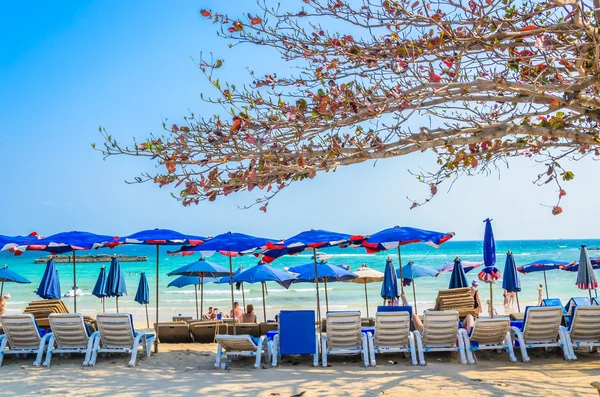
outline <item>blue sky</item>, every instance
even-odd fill
[[[252,203],[252,196],[240,194],[186,208],[170,197],[169,192],[152,184],[128,185],[123,181],[155,166],[145,159],[113,158],[106,161],[89,144],[102,141],[97,129],[100,124],[123,143],[161,130],[162,117],[178,123],[189,109],[200,114],[214,113],[200,99],[199,92],[214,93],[190,58],[211,52],[226,61],[218,77],[239,84],[250,81],[244,68],[249,67],[259,73],[285,74],[289,69],[272,51],[247,47],[228,48],[226,41],[215,37],[215,26],[198,15],[202,7],[232,13],[252,10],[255,3],[242,0],[219,1],[21,1],[4,4],[0,19],[0,163],[3,182],[0,194],[2,213],[0,234],[27,233],[34,230],[46,235],[65,230],[82,230],[122,236],[144,228],[162,227],[211,236],[229,230],[282,239],[310,227],[353,233],[371,233],[397,224],[457,233],[457,239],[480,239],[483,235],[483,218],[493,217],[496,239],[596,238],[595,225],[591,220],[596,212],[597,164],[589,160],[571,166],[577,178],[566,186],[563,215],[555,217],[539,203],[554,204],[555,186],[535,187],[531,182],[544,166],[522,160],[511,162],[511,168],[489,177],[480,176],[458,180],[449,194],[441,187],[439,196],[426,206],[411,211],[406,196],[421,198],[426,191],[406,170],[434,167],[433,157],[421,154],[345,168],[289,187],[272,202],[266,215],[256,209],[241,210],[236,206]]]

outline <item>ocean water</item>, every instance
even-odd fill
[[[106,253],[148,256],[148,262],[121,263],[125,276],[128,294],[119,299],[120,312],[132,312],[137,323],[145,322],[145,308],[134,301],[140,272],[145,271],[150,285],[151,301],[148,307],[151,323],[155,315],[156,251],[154,246],[129,245],[116,248],[77,252],[78,256]],[[497,267],[503,272],[507,250],[512,250],[517,266],[541,259],[573,261],[578,259],[580,244],[586,244],[589,248],[600,247],[600,240],[528,240],[524,241],[496,241],[497,251]],[[159,282],[160,306],[159,315],[161,322],[179,314],[195,317],[195,302],[194,287],[190,286],[180,289],[166,286],[175,278],[167,276],[168,272],[198,259],[200,254],[184,257],[167,255],[167,247],[161,247],[159,254],[160,259]],[[39,299],[35,292],[45,269],[45,264],[34,264],[34,258],[45,257],[47,253],[27,252],[17,258],[8,252],[0,252],[0,265],[7,264],[10,268],[32,281],[30,284],[5,283],[4,291],[12,294],[6,308],[9,313],[20,313],[31,300]],[[420,265],[436,268],[453,261],[456,256],[466,261],[482,261],[482,241],[450,241],[437,248],[422,244],[415,244],[402,247],[402,264],[411,260]],[[314,309],[316,305],[315,284],[307,283],[294,284],[287,290],[274,283],[268,283],[267,288],[266,306],[267,316],[271,320],[280,309]],[[329,263],[348,265],[352,271],[364,264],[382,272],[388,255],[392,258],[394,265],[398,266],[397,250],[375,254],[367,254],[364,249],[351,249],[329,248],[318,251],[331,256]],[[78,263],[77,268],[77,285],[85,293],[77,299],[78,312],[93,316],[102,309],[101,300],[91,294],[102,263]],[[329,310],[360,310],[365,314],[366,309],[364,288],[363,284],[347,283],[328,283]],[[418,277],[415,284],[418,312],[433,307],[438,290],[448,288],[450,272],[434,277]],[[548,289],[551,297],[560,297],[564,301],[573,296],[587,296],[588,292],[579,290],[575,284],[576,274],[559,270],[547,271]],[[204,288],[204,307],[213,306],[224,312],[229,310],[231,302],[229,285],[206,284]],[[522,307],[537,303],[538,285],[543,282],[543,272],[520,275],[522,288],[519,298]],[[263,310],[261,284],[244,285],[245,302],[253,304],[258,318],[263,319]],[[307,252],[298,255],[282,257],[271,264],[278,268],[282,268],[312,262],[312,252]],[[73,286],[72,264],[57,263],[63,294]],[[370,315],[374,314],[377,305],[382,303],[380,296],[381,283],[367,284]],[[241,266],[245,268],[255,265],[259,258],[249,255],[232,259],[234,270]],[[501,281],[493,285],[494,302],[498,311],[503,312]],[[230,259],[217,253],[206,260],[228,267]],[[481,297],[484,304],[489,295],[489,285],[480,282]],[[115,298],[105,300],[107,311],[115,311]],[[467,274],[468,281],[477,278],[479,268]],[[405,292],[409,302],[413,302],[412,287],[408,287]],[[242,304],[242,290],[235,292],[235,299]],[[325,309],[323,284],[321,288],[322,313]],[[72,310],[73,298],[64,298],[65,303]],[[590,249],[590,257],[600,256],[600,252]]]

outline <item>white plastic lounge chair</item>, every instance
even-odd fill
[[[78,313],[60,314],[54,313],[49,315],[49,323],[52,330],[48,343],[48,347],[45,360],[42,366],[49,367],[54,353],[69,353],[86,354],[83,363],[89,362],[90,358],[97,333],[90,333],[84,321],[83,315]]]
[[[498,318],[480,318],[476,320],[473,327],[469,333],[464,333],[465,343],[467,350],[467,358],[470,364],[475,364],[475,356],[474,352],[478,350],[492,350],[503,349],[507,351],[511,362],[516,362],[511,335],[510,318],[506,317]]]
[[[544,307],[532,307],[526,307],[522,328],[511,326],[514,335],[518,342],[520,347],[522,357],[524,362],[529,362],[530,359],[527,353],[527,349],[543,347],[561,347],[565,360],[571,360],[570,350],[567,342],[564,328],[560,328],[562,317],[562,308],[550,306]]]
[[[155,339],[154,335],[135,331],[131,314],[123,313],[98,313],[97,317],[98,333],[95,339],[91,357],[89,361],[83,365],[91,366],[95,365],[98,353],[122,353],[131,354],[131,359],[128,363],[129,367],[135,367],[137,355],[140,344],[144,348],[148,357],[151,355],[151,346]]]
[[[368,353],[368,344],[366,334],[361,332],[361,319],[359,311],[341,311],[339,312],[328,312],[326,316],[327,328],[327,333],[322,335],[322,366],[327,368],[327,356],[334,354],[361,354],[366,368],[369,364]]]
[[[408,312],[397,312],[392,311],[388,312],[377,312],[375,320],[375,329],[374,334],[368,333],[370,360],[371,366],[376,366],[376,362],[375,353],[407,352],[411,353],[412,365],[418,365],[414,336],[410,331],[410,319],[411,314]]]
[[[565,340],[568,344],[570,354],[572,361],[577,359],[574,351],[576,348],[587,347],[591,350],[595,347],[600,347],[600,306],[578,306],[574,308],[573,319],[568,328],[561,327],[565,336]]]
[[[267,348],[266,336],[262,336],[258,339],[258,343],[249,335],[225,335],[219,334],[215,336],[218,344],[217,349],[216,360],[214,365],[216,369],[221,369],[221,362],[227,363],[227,358],[230,356],[254,356],[257,358],[253,367],[260,370],[263,351],[267,350],[267,355],[270,359],[270,355]]]
[[[419,359],[421,365],[426,365],[424,353],[439,351],[458,351],[460,354],[461,364],[465,365],[468,363],[466,357],[464,341],[464,337],[467,331],[458,328],[459,312],[454,310],[447,311],[432,311],[424,313],[423,322],[423,331],[422,335],[417,331],[413,331],[417,344]]]
[[[4,356],[8,354],[22,354],[25,356],[28,354],[36,354],[36,358],[33,365],[37,367],[41,364],[50,334],[42,335],[32,314],[24,314],[6,315],[1,316],[4,334],[0,340],[0,366],[2,366]]]

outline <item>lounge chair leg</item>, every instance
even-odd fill
[[[472,348],[469,336],[465,329],[459,329],[458,332],[458,337],[462,337],[467,363],[473,365],[476,363],[473,348]]]
[[[319,365],[319,338],[318,334],[316,335],[315,336],[316,340],[315,351],[313,358],[313,365],[314,367],[318,367]]]
[[[505,345],[506,345],[509,356],[510,361],[513,362],[517,362],[516,355],[515,357],[514,350],[512,340],[510,333],[510,331],[507,331],[504,341]]]
[[[98,353],[99,347],[101,341],[101,337],[99,336],[95,339],[92,351],[92,355],[90,360],[87,365],[91,367],[95,366],[96,361]]]
[[[45,367],[49,367],[50,366],[53,352],[54,344],[54,335],[52,334],[49,339],[48,344],[46,359],[41,366]]]
[[[575,353],[571,354],[571,351],[570,336],[565,336],[565,330],[563,327],[559,328],[559,345],[563,352],[564,359],[568,361],[572,360],[576,360],[576,358],[573,358],[574,354]]]
[[[327,367],[327,346],[326,335],[322,335],[321,356],[322,354],[322,365],[323,367]]]
[[[272,357],[272,367],[277,367],[277,363],[279,351],[279,334],[275,335],[272,341],[271,347],[272,347],[271,351]]]
[[[130,361],[128,364],[129,367],[135,367],[137,356],[138,351],[141,340],[145,337],[145,334],[141,333],[135,337]]]
[[[461,364],[466,365],[468,364],[466,357],[465,350],[464,338],[461,334],[460,329],[457,335],[458,347],[460,355],[461,363]]]
[[[512,330],[519,343],[521,352],[522,358],[524,362],[528,362],[531,360],[530,359],[527,353],[526,346],[523,336],[521,332],[518,328],[512,326]]]
[[[409,344],[411,351],[410,350],[411,355],[412,365],[414,366],[418,365],[417,352],[414,334],[411,332],[409,332]]]
[[[374,347],[374,338],[372,334],[370,333],[367,334],[369,348],[370,362],[371,366],[376,367],[376,361]]]
[[[221,345],[219,343],[217,347],[216,360],[214,366],[216,369],[220,369],[221,367],[222,349]]]
[[[93,333],[92,333],[89,338],[85,356],[82,366],[87,366],[91,358],[93,348],[96,338],[99,338],[99,332],[97,331]]]
[[[257,346],[256,360],[255,361],[254,368],[256,369],[260,369],[261,367],[263,348],[263,344],[265,339],[264,335],[263,337],[261,337]]]
[[[367,334],[362,333],[362,356],[364,363],[365,367],[369,367],[369,356],[368,358],[369,352],[367,338]]]
[[[41,340],[38,349],[36,356],[36,358],[33,364],[34,367],[38,367],[40,366],[42,362],[43,356],[45,352],[48,341],[53,334],[49,333],[43,336]]]
[[[413,334],[416,340],[418,352],[419,361],[421,366],[425,366],[426,362],[424,356],[424,352],[422,343],[422,339],[420,333],[417,331],[413,331]]]
[[[4,355],[5,357],[5,351],[7,343],[8,342],[6,337],[4,335],[1,339],[0,337],[0,367],[2,366]]]

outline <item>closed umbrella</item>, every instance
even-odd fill
[[[391,258],[387,257],[384,273],[384,278],[382,284],[381,292],[381,296],[384,300],[391,300],[399,298],[398,287],[398,282],[396,273]]]
[[[224,276],[229,274],[229,272],[225,267],[207,262],[203,256],[197,261],[179,268],[167,274],[170,276],[174,276],[174,275],[195,277],[200,281],[195,285],[196,301],[196,316],[199,320],[203,311],[203,289],[204,283],[203,279],[206,277],[212,278]],[[201,307],[199,313],[198,309],[197,284],[199,284],[201,288],[201,297],[200,301]]]
[[[147,305],[149,304],[149,287],[147,279],[144,271],[142,270],[139,283],[137,291],[134,300],[140,304],[145,305],[147,322],[147,326],[149,329],[149,322],[148,309]]]
[[[305,271],[297,276],[296,280],[293,282],[312,282],[318,284],[318,282],[323,282],[325,291],[326,303],[326,310],[329,311],[328,304],[328,299],[327,282],[348,281],[356,278],[358,276],[353,273],[340,266],[330,264],[322,261],[315,267],[310,267]]]
[[[119,262],[115,255],[113,257],[109,270],[107,278],[107,297],[116,297],[116,308],[117,314],[119,311],[118,300],[120,296],[127,294],[127,292],[124,275]]]
[[[36,292],[37,295],[44,299],[61,299],[61,294],[60,285],[58,273],[53,259],[49,259],[46,265],[46,267],[40,283]]]
[[[3,295],[4,282],[14,282],[16,283],[27,284],[32,282],[22,276],[13,271],[9,269],[7,265],[4,265],[4,267],[0,269],[0,279],[1,283],[0,292],[0,297],[4,296]]]
[[[483,249],[484,269],[480,272],[478,276],[480,280],[489,284],[490,288],[490,314],[492,318],[494,317],[493,296],[493,291],[492,286],[500,277],[500,271],[495,267],[496,259],[495,243],[490,219],[489,218],[484,221],[486,225],[484,234]]]
[[[514,258],[510,250],[507,253],[505,268],[504,267],[503,286],[502,284],[503,289],[509,292],[514,292],[516,296],[518,310],[520,313],[520,306],[518,296],[518,294],[521,290],[520,280]]]
[[[463,288],[468,287],[468,284],[464,269],[461,263],[461,260],[456,256],[454,263],[449,285],[448,289]]]
[[[370,268],[364,264],[359,268],[352,272],[357,275],[357,277],[347,281],[364,285],[365,298],[367,317],[369,317],[369,307],[367,289],[367,283],[379,282],[383,281],[384,277],[384,273]]]
[[[438,275],[438,273],[435,269],[415,264],[411,259],[407,265],[403,266],[402,270],[403,278],[404,276],[403,282],[406,280],[412,284],[414,304],[415,310],[415,315],[417,312],[417,305],[415,283],[415,279],[421,277],[427,276],[430,277],[434,277]],[[400,273],[398,268],[398,278]]]
[[[106,270],[105,266],[102,266],[95,285],[92,291],[92,295],[102,299],[103,312],[105,312],[105,299],[107,295],[107,279]]]
[[[590,299],[590,304],[592,304],[592,299],[591,290],[598,288],[598,283],[591,263],[588,254],[587,250],[585,245],[581,245],[581,249],[578,272],[577,273],[577,279],[576,283],[579,289],[588,290]]]

